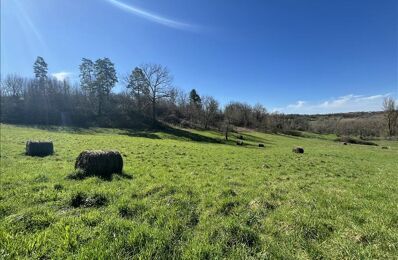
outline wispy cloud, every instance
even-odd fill
[[[132,5],[129,5],[117,0],[105,0],[114,6],[128,12],[146,19],[153,22],[158,23],[162,25],[176,29],[191,31],[196,31],[200,28],[199,27],[188,23],[178,21],[173,19],[167,18],[162,16],[142,9]]]
[[[355,95],[351,94],[336,98],[332,98],[328,100],[317,102],[297,101],[296,103],[290,104],[286,106],[273,109],[274,112],[279,112],[291,114],[321,114],[336,113],[349,112],[372,111],[379,111],[382,109],[382,105],[383,99],[390,94],[381,94],[369,96],[359,95]]]
[[[60,72],[50,74],[58,80],[61,81],[65,80],[70,79],[70,78],[72,74],[71,72],[62,71]]]

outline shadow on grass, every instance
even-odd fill
[[[147,127],[125,128],[94,128],[74,127],[52,126],[35,125],[35,126],[30,125],[29,127],[33,127],[39,129],[54,132],[63,132],[77,134],[88,134],[86,135],[101,133],[111,133],[133,137],[140,137],[152,139],[163,139],[156,133],[161,132],[171,136],[169,138],[184,139],[197,142],[216,143],[223,143],[220,139],[206,136],[196,133],[191,132],[187,130],[174,127],[158,122],[157,124],[151,127]]]
[[[123,179],[132,180],[133,178],[134,177],[130,175],[125,173],[126,172],[119,173],[115,173],[111,175],[107,176],[98,175],[92,174],[86,174],[85,172],[81,171],[78,170],[69,174],[66,178],[72,180],[83,180],[87,178],[94,177],[96,177],[102,180],[107,181],[112,181],[115,177],[119,179]]]
[[[222,143],[220,139],[209,137],[199,134],[188,131],[183,129],[177,128],[162,124],[158,124],[157,126],[151,129],[145,130],[136,130],[130,129],[126,130],[122,133],[118,133],[121,135],[126,135],[132,137],[141,137],[153,139],[163,139],[155,133],[161,132],[170,136],[171,139],[175,138],[176,139],[183,139],[197,142],[214,143]]]
[[[233,133],[232,132],[231,139],[227,141],[221,136],[218,138],[206,136],[199,133],[192,132],[188,130],[172,126],[159,122],[154,126],[150,127],[122,128],[95,128],[73,127],[51,126],[29,126],[43,130],[55,132],[63,132],[75,134],[82,134],[93,135],[99,133],[110,133],[119,135],[123,135],[131,137],[138,137],[152,139],[168,139],[185,140],[197,142],[219,144],[236,145],[236,139],[239,134]],[[244,146],[255,147],[260,143],[268,145],[274,144],[274,142],[245,132],[241,134],[244,135]],[[252,144],[245,142],[246,141],[255,143],[257,144]],[[162,138],[162,133],[167,135]],[[291,138],[298,139],[293,137]],[[289,137],[289,136],[283,135]]]
[[[242,133],[242,134],[244,138],[244,140],[242,141],[248,140],[246,141],[258,143],[268,144],[270,145],[275,143],[271,141],[248,133]]]
[[[202,135],[185,130],[168,126],[162,126],[160,130],[168,134],[178,137],[188,139],[192,141],[200,142],[215,143],[221,143],[220,139],[210,137]]]
[[[297,140],[302,138],[306,138],[304,137],[300,137],[286,134],[282,133],[276,133],[276,135],[277,135],[291,139],[293,139]]]
[[[153,139],[162,139],[159,136],[154,133],[152,133],[148,131],[142,131],[126,130],[125,133],[119,133],[119,135],[126,135],[130,137],[139,137]]]
[[[93,134],[102,132],[104,132],[99,129],[90,128],[90,127],[85,128],[85,127],[61,126],[55,126],[37,125],[26,125],[26,127],[30,127],[34,128],[51,132],[62,132],[74,134]]]

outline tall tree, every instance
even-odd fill
[[[86,92],[91,94],[95,93],[95,83],[94,62],[91,60],[83,57],[81,65],[79,66],[80,72],[80,82],[82,89]]]
[[[98,104],[98,115],[102,115],[103,107],[106,100],[107,100],[112,89],[118,81],[115,70],[114,65],[109,58],[105,58],[96,60],[95,63],[89,59],[83,58],[80,67],[80,80],[82,88],[85,91],[96,97]]]
[[[145,101],[149,95],[149,90],[145,76],[141,68],[136,67],[132,72],[129,77],[128,80],[127,89],[130,89],[133,96],[137,104],[137,107],[139,111],[141,111]]]
[[[254,122],[256,127],[262,127],[264,130],[266,126],[265,118],[266,119],[267,112],[266,108],[262,105],[258,103],[254,105],[252,109],[253,111]]]
[[[188,116],[190,121],[196,123],[200,123],[200,122],[202,118],[202,102],[201,98],[195,89],[192,89],[189,94],[189,104],[187,108],[188,108]]]
[[[49,111],[48,88],[48,75],[47,77],[48,70],[48,66],[43,57],[38,56],[35,61],[33,65],[33,68],[36,80],[36,84],[35,84],[38,90],[38,96],[36,96],[37,100],[36,101],[37,103],[35,111],[36,111],[38,116],[41,112],[45,114],[45,123],[48,124],[49,122]]]
[[[196,106],[200,106],[201,104],[201,98],[195,89],[192,89],[190,92],[189,96],[190,98],[190,103]]]
[[[385,113],[385,117],[387,122],[387,128],[388,134],[389,136],[393,136],[395,132],[395,129],[397,125],[398,119],[398,107],[396,107],[395,101],[392,97],[388,97],[384,99],[383,104],[383,108]]]
[[[230,103],[225,107],[224,112],[224,120],[223,125],[225,137],[225,141],[226,139],[228,142],[229,133],[232,129],[232,122],[234,117],[236,113],[234,103]]]
[[[204,128],[207,129],[209,125],[209,124],[213,124],[216,118],[217,114],[219,110],[219,105],[218,103],[213,97],[209,96],[203,96],[205,97],[201,98],[203,105],[203,118]]]
[[[116,74],[116,69],[115,71],[114,65],[109,58],[97,59],[94,66],[95,70],[95,86],[98,97],[98,114],[101,116],[104,103],[107,100],[112,89],[118,81]]]
[[[46,63],[42,57],[38,56],[33,66],[35,76],[37,80],[43,81],[47,79],[48,67],[47,63]]]
[[[144,84],[148,89],[147,97],[151,104],[152,108],[152,118],[154,124],[156,121],[156,111],[159,100],[170,97],[172,90],[172,78],[168,69],[167,68],[157,64],[143,64],[140,68],[144,76]]]

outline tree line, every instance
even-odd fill
[[[386,98],[383,104],[384,113],[381,117],[347,118],[336,116],[318,116],[286,115],[278,113],[269,113],[263,105],[257,104],[253,106],[240,102],[231,102],[222,107],[214,97],[199,94],[197,90],[193,89],[187,93],[173,86],[173,78],[167,67],[157,64],[143,64],[134,68],[128,76],[118,77],[115,66],[109,58],[101,58],[94,61],[90,59],[83,58],[79,67],[79,76],[80,82],[73,85],[67,80],[59,80],[48,75],[48,65],[42,57],[38,57],[33,65],[34,78],[25,78],[14,74],[5,76],[1,82],[1,122],[19,124],[55,125],[87,127],[93,126],[127,128],[146,128],[157,127],[163,123],[167,123],[184,127],[208,129],[215,129],[224,132],[227,140],[229,133],[237,127],[249,128],[267,132],[274,132],[297,135],[299,131],[307,131],[320,133],[332,133],[340,135],[375,136],[380,136],[384,134],[391,136],[398,134],[398,109],[393,98]],[[112,91],[118,83],[124,87],[122,91],[116,92]]]

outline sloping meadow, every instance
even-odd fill
[[[395,258],[398,254],[398,142],[379,142],[388,150],[376,146],[346,145],[322,138],[310,138],[242,132],[244,146],[236,146],[234,139],[229,143],[218,143],[211,140],[221,140],[223,135],[213,132],[178,130],[175,134],[151,133],[103,129],[86,130],[63,128],[42,129],[1,125],[0,226],[0,259],[31,258],[134,258],[157,259],[184,258],[188,259],[221,258]],[[95,176],[79,177],[74,169],[75,159],[82,150],[118,150],[122,154],[124,163],[123,173],[104,179]],[[26,140],[51,140],[54,144],[54,154],[46,157],[28,157],[24,152]],[[305,154],[291,153],[294,146],[304,146]],[[263,143],[265,147],[259,148],[257,143]]]

